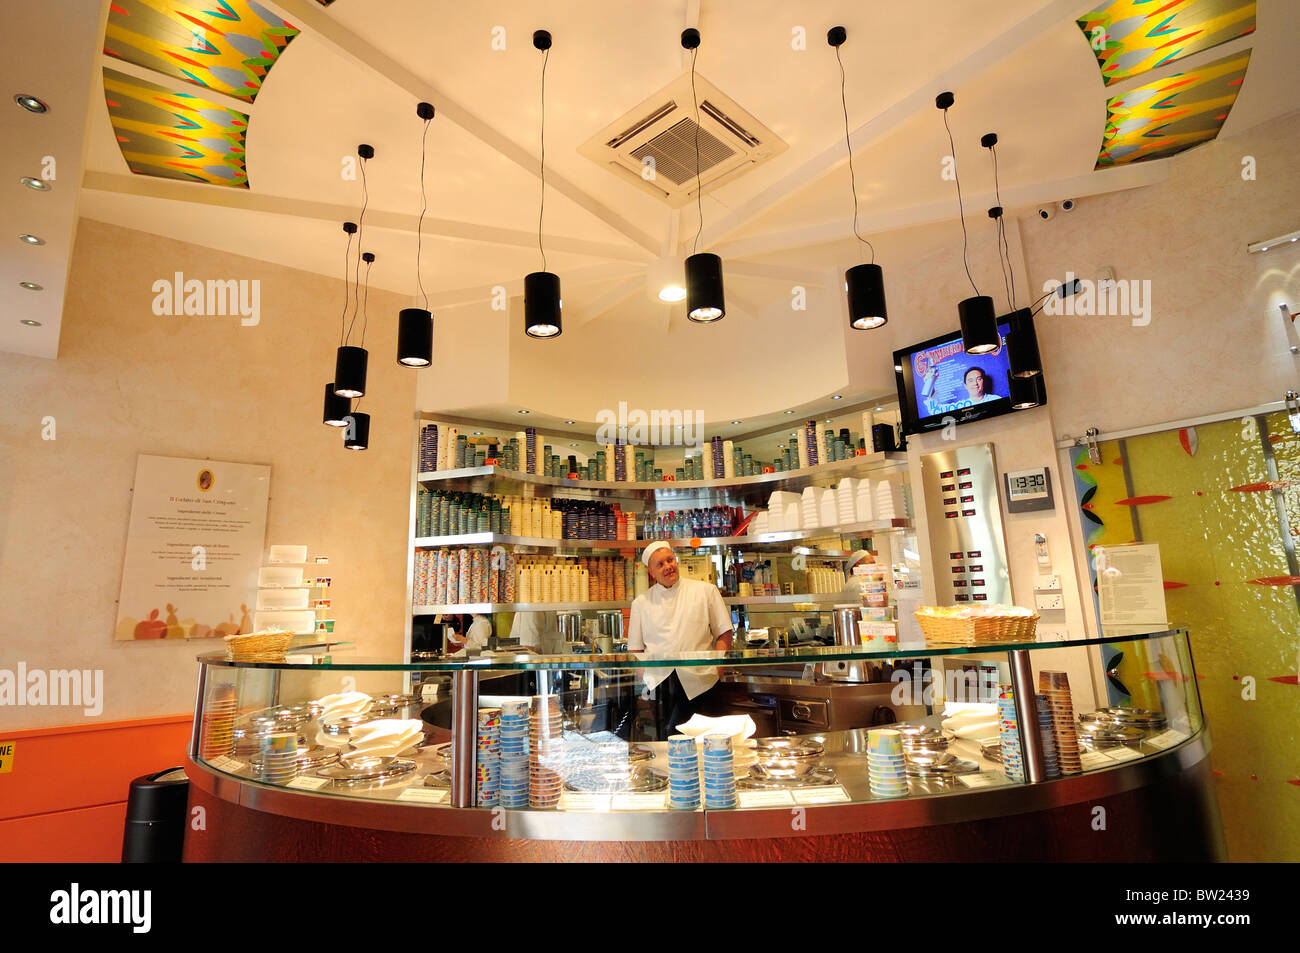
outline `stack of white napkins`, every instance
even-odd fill
[[[801,521],[801,528],[813,528],[820,525],[820,500],[821,488],[815,487],[806,487],[802,492],[800,509]]]
[[[423,726],[421,721],[416,719],[381,719],[364,723],[353,728],[349,733],[352,749],[342,755],[345,760],[370,757],[386,757],[395,756],[418,743],[423,738]]]
[[[770,531],[770,511],[765,510],[759,512],[746,531],[746,535],[755,535],[765,533]]]
[[[864,478],[860,481],[855,494],[855,517],[857,522],[870,522],[874,519],[873,486],[870,480]]]
[[[876,484],[874,496],[874,512],[873,519],[880,521],[903,517],[905,513],[905,508],[901,484],[882,479]]]
[[[722,735],[732,737],[733,743],[738,745],[754,735],[757,729],[756,724],[750,715],[713,717],[696,714],[687,722],[676,726],[681,733],[695,738],[699,743],[707,735]]]
[[[346,719],[363,715],[371,709],[372,697],[362,692],[345,692],[322,697],[318,702],[322,708],[320,723],[329,725],[338,724]]]
[[[1000,729],[997,704],[972,703],[950,704],[945,707],[945,717],[941,722],[941,726],[962,739],[984,739],[998,736]]]

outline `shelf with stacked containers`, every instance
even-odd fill
[[[651,452],[614,446],[614,480],[559,477],[558,458],[532,429],[506,439],[484,435],[493,425],[481,424],[466,437],[454,425],[422,422],[418,429],[412,540],[412,617],[482,613],[626,609],[651,584],[638,552],[649,540],[666,539],[679,549],[684,575],[721,585],[726,603],[755,611],[790,611],[794,605],[832,605],[846,598],[846,563],[854,548],[888,535],[913,532],[904,454],[849,452],[850,432],[827,445],[829,434],[815,435],[809,420],[802,460],[796,447],[784,447],[785,460],[795,464],[827,454],[832,460],[790,470],[752,474],[754,464],[726,441],[712,440],[708,458],[687,451],[682,475],[717,478],[658,482],[633,478],[653,475]],[[561,469],[584,476],[609,476],[604,450],[594,450],[583,464],[571,455]],[[513,620],[499,619],[498,629],[510,630]]]
[[[974,821],[1025,827],[1052,839],[1064,836],[1059,811],[1107,806],[1110,838],[1095,838],[1085,816],[1078,848],[1120,859],[1146,859],[1154,837],[1170,859],[1220,859],[1204,720],[1185,629],[1062,643],[932,644],[881,651],[842,647],[697,652],[654,660],[628,654],[496,657],[418,662],[347,657],[338,650],[314,665],[232,662],[220,654],[203,656],[189,776],[203,792],[260,812],[378,831],[558,841],[680,841],[790,836],[790,808],[844,809],[811,822],[805,835],[894,831]],[[641,679],[663,668],[717,668],[723,682],[743,680],[773,665],[803,671],[808,682],[833,664],[889,667],[894,724],[875,725],[867,712],[844,728],[760,735],[746,718],[707,719],[670,738],[658,739],[642,709],[651,704],[600,676],[614,669]],[[1127,704],[1118,704],[1102,661],[1102,647],[1121,648],[1149,681]],[[266,755],[296,751],[292,772]],[[248,669],[275,671],[273,679],[240,679]],[[450,675],[451,691],[425,695],[425,685],[445,686]],[[478,823],[506,813],[507,823]],[[1041,846],[1035,836],[1015,841]]]

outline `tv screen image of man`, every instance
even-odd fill
[[[959,385],[955,386],[949,371],[958,369],[964,362],[951,361],[928,365],[923,379],[924,385],[917,402],[924,405],[925,412],[922,416],[940,415],[1001,399],[1005,396],[997,394],[993,377],[980,365],[973,364],[966,367],[960,379]]]

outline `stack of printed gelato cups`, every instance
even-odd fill
[[[260,763],[259,780],[268,783],[283,784],[294,778],[297,773],[297,745],[298,737],[296,732],[268,733],[262,737],[260,745]]]
[[[722,735],[706,735],[704,739],[703,768],[704,790],[704,805],[706,809],[722,809],[736,807],[737,797],[734,772],[734,758],[732,737]]]
[[[1050,702],[1044,697],[1039,695],[1036,700],[1036,705],[1046,778],[1053,778],[1059,777],[1061,773],[1052,718],[1052,711]]]
[[[1016,782],[1023,783],[1025,779],[1017,713],[1012,685],[1000,685],[998,705],[1002,764],[1007,777]]]
[[[477,784],[477,803],[479,807],[490,807],[498,805],[500,792],[500,759],[501,755],[500,732],[502,712],[500,708],[480,708],[478,712],[476,776]]]
[[[551,694],[535,697],[532,701],[530,716],[529,759],[529,806],[535,808],[554,808],[559,802],[563,781],[561,773],[564,761],[563,724],[559,696]]]
[[[905,759],[903,751],[901,733],[893,729],[873,729],[868,732],[868,769],[870,788],[874,797],[887,798],[904,796],[909,793],[905,770]]]
[[[677,810],[697,810],[700,806],[700,769],[698,749],[695,739],[690,736],[678,734],[668,738],[668,752],[670,795],[670,808]]]
[[[1067,775],[1081,773],[1082,769],[1080,750],[1070,688],[1067,673],[1043,670],[1039,674],[1039,698],[1047,698],[1052,714],[1052,721],[1061,773]]]
[[[500,729],[500,806],[508,808],[527,808],[529,803],[529,775],[528,736],[530,720],[530,701],[514,700],[502,702]]]
[[[211,699],[204,708],[200,739],[200,754],[203,759],[210,760],[231,754],[234,746],[234,725],[237,703],[234,685],[217,685],[213,690]]]

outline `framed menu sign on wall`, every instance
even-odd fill
[[[145,455],[138,456],[115,633],[116,640],[204,638],[251,632],[258,573],[264,545],[271,467],[263,465]]]

